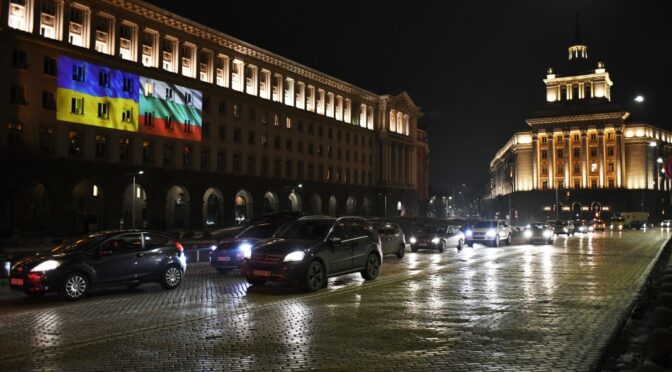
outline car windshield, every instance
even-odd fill
[[[91,234],[93,235],[84,236],[75,241],[69,242],[58,246],[51,250],[53,254],[66,254],[70,253],[83,251],[88,249],[96,245],[108,237],[108,234]]]
[[[279,230],[274,236],[278,238],[310,240],[324,240],[331,228],[335,220],[328,220],[304,220],[296,221]]]
[[[531,228],[536,229],[545,229],[546,227],[547,226],[543,223],[531,223],[530,226]],[[558,225],[557,223],[556,225]]]
[[[239,239],[266,239],[272,237],[274,233],[277,229],[276,225],[269,224],[263,225],[252,226],[248,228],[241,233],[235,238]]]
[[[566,226],[569,224],[565,221],[556,221],[555,224],[555,226],[559,226],[561,227]]]
[[[497,226],[497,222],[495,221],[479,221],[474,224],[474,228],[496,228]]]

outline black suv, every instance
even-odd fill
[[[263,242],[256,246],[249,259],[244,260],[241,270],[251,285],[262,285],[269,281],[299,282],[307,291],[314,291],[327,286],[327,277],[357,272],[361,272],[365,280],[374,280],[378,275],[382,259],[381,242],[373,227],[362,218],[354,217],[341,217],[313,216],[301,218],[277,232],[272,239]]]
[[[136,287],[144,282],[158,282],[166,289],[174,289],[180,284],[187,267],[182,245],[168,235],[149,231],[130,230],[128,231],[102,232],[79,237],[76,241],[58,246],[46,255],[38,254],[21,259],[12,266],[10,274],[10,289],[22,291],[29,295],[36,295],[48,292],[59,292],[65,300],[74,300],[81,298],[92,286],[116,284],[125,284],[131,287]]]

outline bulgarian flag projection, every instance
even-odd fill
[[[200,141],[202,133],[202,121],[201,117],[202,105],[202,93],[199,91],[140,76],[140,91],[139,104],[140,108],[139,121],[140,132],[150,134],[174,138]]]

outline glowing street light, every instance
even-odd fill
[[[640,103],[644,101],[644,97],[641,95],[637,95],[634,99],[634,101]]]

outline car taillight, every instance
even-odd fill
[[[37,282],[41,281],[44,277],[44,275],[40,273],[34,272],[32,272],[27,275],[28,280],[32,281],[33,282]]]
[[[178,242],[175,242],[175,247],[179,250],[177,251],[183,252],[184,250],[183,246]]]

